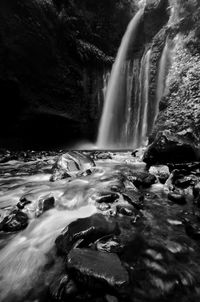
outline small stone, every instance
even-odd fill
[[[97,207],[100,211],[106,211],[110,209],[111,207],[109,204],[103,203],[102,204],[98,204]]]
[[[17,206],[20,210],[24,209],[24,208],[27,204],[31,204],[31,201],[27,200],[26,198],[22,198],[17,204]]]
[[[111,194],[102,195],[96,198],[96,202],[99,203],[112,203],[116,201],[119,197],[119,195],[115,193],[109,193]]]
[[[132,209],[129,208],[125,206],[119,205],[117,205],[117,212],[120,214],[127,216],[132,216],[134,214]]]
[[[112,253],[116,253],[120,252],[121,248],[120,244],[116,240],[112,238],[108,239],[107,237],[107,239],[101,238],[103,239],[99,239],[96,243],[95,242],[96,248],[98,251],[102,251]]]

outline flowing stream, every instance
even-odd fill
[[[121,180],[115,177],[119,173],[125,175],[130,171],[144,171],[146,165],[132,156],[130,152],[119,152],[111,154],[113,159],[97,160],[95,169],[92,175],[74,178],[70,181],[66,179],[53,183],[49,181],[51,167],[53,162],[53,158],[48,158],[34,162],[21,162],[17,161],[0,164],[1,172],[0,180],[1,190],[0,200],[1,218],[18,202],[20,197],[24,195],[28,196],[32,201],[26,210],[29,217],[29,225],[25,230],[15,234],[0,232],[0,301],[6,302],[17,301],[27,301],[31,302],[42,301],[41,296],[45,288],[49,286],[56,277],[58,272],[63,270],[63,263],[60,258],[55,255],[55,239],[68,224],[76,219],[90,216],[99,211],[96,206],[92,197],[97,192],[107,190],[112,186],[118,186]],[[167,199],[168,187],[157,183],[148,190],[144,190],[145,198],[145,204],[141,212],[142,218],[134,229],[134,233],[138,238],[138,242],[144,238],[150,247],[143,247],[138,256],[140,260],[135,269],[138,284],[134,282],[134,294],[139,302],[148,301],[148,290],[151,289],[151,295],[165,294],[165,301],[177,301],[166,298],[170,291],[180,284],[184,285],[184,290],[179,292],[179,301],[184,301],[185,296],[198,294],[200,281],[199,276],[200,267],[199,252],[199,244],[187,236],[181,217],[182,213],[191,211],[191,202],[183,206],[173,204]],[[35,216],[38,199],[50,193],[55,197],[56,203],[54,208],[44,213],[40,217]],[[148,277],[147,281],[143,281],[144,269]],[[126,188],[131,188],[131,183],[125,182]],[[135,253],[138,247],[136,242],[134,249]],[[142,289],[140,283],[142,281]]]

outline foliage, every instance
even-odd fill
[[[83,59],[83,50],[87,51],[84,56],[85,57],[92,54],[102,58],[115,56],[122,37],[129,21],[132,17],[137,8],[137,6],[133,0],[102,0],[98,1],[90,0],[54,0],[55,3],[59,12],[60,24],[66,40],[68,41],[68,45],[77,50],[78,55]]]

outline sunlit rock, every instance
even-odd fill
[[[170,176],[170,172],[168,166],[163,165],[160,165],[156,166],[151,166],[149,170],[149,172],[157,177],[158,177],[159,180],[163,185],[169,177]]]
[[[93,160],[88,156],[84,155],[80,152],[76,151],[71,151],[69,152],[64,154],[59,157],[54,165],[52,169],[52,175],[50,179],[52,181],[60,180],[66,178],[70,177],[75,176],[80,172],[84,172],[95,166],[95,164]]]

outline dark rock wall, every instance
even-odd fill
[[[111,29],[109,24],[101,25],[93,32],[87,28],[88,22],[95,18],[90,11],[92,3],[74,1],[28,0],[1,0],[0,5],[0,83],[1,99],[0,122],[1,129],[0,140],[0,147],[25,148],[23,147],[39,148],[53,146],[59,144],[68,145],[80,139],[95,139],[101,106],[99,102],[103,102],[102,94],[104,70],[110,69],[113,60],[111,56],[118,47],[121,38],[119,30],[113,36],[116,40],[112,49],[108,49],[109,42],[100,50],[97,46],[97,40],[101,42],[104,36],[96,37],[99,30],[105,30],[106,26],[110,35]],[[120,31],[124,31],[132,13],[129,9],[130,17],[121,9],[122,14]],[[82,14],[88,18],[86,24],[82,24]],[[76,18],[72,15],[79,9],[80,13]],[[89,6],[88,12],[83,5]],[[110,10],[114,4],[110,3]]]

